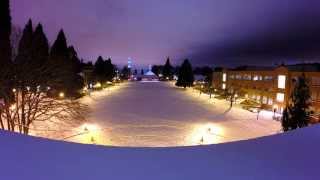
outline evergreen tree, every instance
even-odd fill
[[[11,83],[10,81],[11,77],[11,71],[10,71],[12,60],[12,52],[10,40],[11,32],[11,21],[10,8],[10,4],[9,0],[1,0],[0,3],[0,65],[1,63],[0,72],[0,99],[7,96],[10,91],[10,87],[9,87]]]
[[[8,67],[5,67],[9,65],[10,65],[12,52],[11,49],[10,37],[11,35],[11,23],[10,8],[10,4],[9,0],[1,0],[0,5],[0,21],[1,25],[0,32],[0,56],[1,70]]]
[[[310,118],[311,111],[310,110],[311,102],[311,98],[310,91],[307,78],[306,79],[305,74],[302,74],[295,83],[295,86],[292,92],[292,94],[290,98],[290,103],[283,113],[282,122],[282,126],[284,131],[293,130],[293,129],[302,128],[308,126]]]
[[[47,38],[43,31],[42,25],[40,24],[37,26],[35,32],[33,32],[32,23],[30,19],[24,29],[23,34],[21,40],[19,44],[18,54],[15,61],[16,82],[16,86],[23,88],[23,87],[28,86],[32,88],[35,88],[40,85],[44,87],[44,86],[48,85],[48,82],[50,78],[50,74],[48,68],[50,68],[45,65],[48,61],[49,53],[49,46]]]
[[[172,67],[170,62],[170,58],[168,57],[166,62],[163,68],[162,73],[164,78],[167,79],[172,80],[173,78],[173,67]]]
[[[192,66],[189,61],[188,59],[185,59],[179,70],[177,84],[176,82],[176,86],[183,87],[185,87],[184,88],[193,86],[194,78],[193,69],[192,71]]]
[[[49,45],[48,40],[43,30],[42,24],[38,24],[33,35],[31,54],[32,58],[30,63],[31,65],[29,74],[30,73],[34,74],[30,77],[32,77],[31,81],[37,83],[33,85],[36,86],[40,85],[45,86],[49,84],[50,76],[49,70],[50,68],[48,63],[49,53]]]
[[[292,125],[292,129],[305,127],[309,124],[309,118],[311,111],[310,113],[311,99],[310,90],[309,88],[308,81],[305,76],[305,74],[302,74],[302,76],[298,77],[298,81],[297,81],[291,96],[292,104],[292,110],[291,114],[293,123]]]
[[[115,67],[112,63],[112,62],[111,58],[110,58],[106,60],[105,63],[104,67],[105,71],[106,81],[112,81],[112,80],[115,76]]]
[[[60,30],[58,34],[57,38],[54,43],[51,49],[50,56],[51,54],[51,57],[63,58],[67,58],[68,56],[68,48],[66,39],[65,34],[63,30]]]
[[[141,69],[141,75],[144,75],[144,71],[145,70]]]
[[[120,75],[121,79],[126,80],[128,80],[130,76],[130,72],[131,73],[129,68],[126,66],[125,65],[121,71],[121,74]]]
[[[72,90],[68,92],[74,97],[79,97],[81,93],[78,91],[84,87],[84,80],[82,76],[80,75],[81,71],[81,63],[80,59],[79,59],[76,51],[73,46],[70,46],[69,48],[68,46],[69,58],[71,69],[70,78],[71,82],[68,87],[68,88]]]
[[[282,115],[282,120],[281,118],[283,130],[285,131],[289,131],[291,129],[290,124],[290,108],[288,107],[286,107],[283,112]]]
[[[33,38],[32,47],[32,53],[33,59],[38,65],[42,66],[47,62],[49,54],[49,45],[48,40],[44,32],[43,33],[43,28],[41,24],[38,24],[35,30]]]
[[[50,66],[52,66],[54,70],[52,74],[54,77],[51,79],[55,79],[54,86],[55,91],[56,89],[55,96],[61,91],[65,92],[66,95],[70,97],[80,97],[80,90],[83,86],[83,82],[80,77],[77,69],[78,63],[71,59],[77,59],[78,62],[74,48],[69,48],[67,44],[66,38],[62,29],[58,35],[51,49],[50,54]]]
[[[33,28],[32,21],[30,18],[24,29],[23,32],[20,42],[19,41],[18,53],[17,57],[15,61],[17,65],[20,65],[32,60],[32,51],[33,33]]]
[[[100,55],[94,65],[94,72],[95,80],[99,82],[101,82],[105,81],[104,72],[105,68],[105,64],[103,59]]]
[[[162,65],[153,65],[151,71],[158,76],[162,73],[163,67]]]

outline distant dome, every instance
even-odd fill
[[[146,73],[144,74],[147,76],[155,76],[155,74],[151,71],[150,70]]]

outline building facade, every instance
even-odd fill
[[[219,69],[213,72],[213,85],[216,90],[221,91],[231,92],[242,98],[254,101],[260,104],[262,108],[276,111],[277,112],[281,112],[288,103],[297,78],[304,73],[308,80],[312,98],[312,109],[317,112],[320,112],[320,64],[302,64],[298,65],[294,65],[274,67],[252,67],[246,66],[233,69]]]

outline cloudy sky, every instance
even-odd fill
[[[277,62],[299,62],[303,59],[309,61],[316,61],[320,51],[320,0],[248,0],[244,1],[236,0],[11,0],[12,17],[15,24],[23,27],[29,18],[33,19],[34,23],[41,22],[44,26],[51,44],[53,42],[57,33],[62,27],[65,31],[69,42],[75,46],[80,56],[88,60],[95,60],[97,56],[101,55],[106,57],[111,56],[115,63],[122,64],[126,62],[128,57],[132,58],[136,64],[148,64],[163,63],[165,57],[170,56],[176,64],[188,56],[194,64],[227,65],[258,64],[270,65]]]

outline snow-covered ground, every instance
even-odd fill
[[[258,139],[223,144],[192,147],[166,148],[127,148],[105,147],[89,145],[85,145],[53,141],[0,131],[0,142],[1,146],[0,151],[1,156],[0,160],[0,179],[7,180],[127,180],[209,180],[207,179],[239,180],[318,180],[320,175],[318,166],[320,159],[318,155],[320,148],[320,125],[308,128],[302,129],[296,131]]]
[[[186,90],[174,87],[171,83],[126,83],[111,90],[105,90],[94,94],[90,97],[83,98],[83,102],[89,105],[92,111],[88,116],[89,122],[76,128],[73,134],[81,133],[89,128],[89,132],[66,140],[77,142],[86,143],[91,143],[116,146],[141,146],[146,147],[183,146],[205,144],[211,144],[242,140],[275,134],[280,131],[280,123],[272,120],[272,113],[263,111],[260,114],[259,120],[257,120],[257,114],[246,111],[236,106],[230,110],[228,102],[221,100],[214,99],[210,100],[208,96],[202,95],[199,98],[199,93],[190,89]]]

